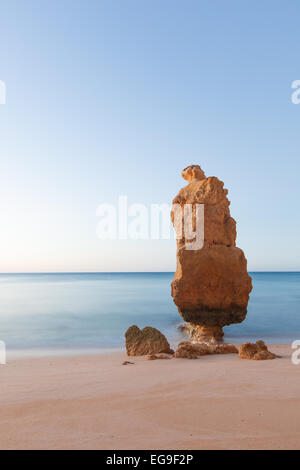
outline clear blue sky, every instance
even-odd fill
[[[1,2],[0,31],[0,77],[7,85],[7,104],[0,106],[1,169],[0,173],[1,247],[0,272],[36,271],[170,271],[175,269],[175,241],[99,241],[96,236],[96,208],[101,202],[115,203],[120,194],[128,194],[129,202],[160,203],[171,201],[184,182],[180,176],[181,169],[191,163],[199,163],[207,174],[218,176],[229,190],[232,214],[238,224],[238,244],[247,254],[249,270],[300,270],[299,162],[300,107],[291,103],[291,82],[300,78],[299,54],[300,32],[300,2],[295,0],[284,1],[118,0],[5,0]]]

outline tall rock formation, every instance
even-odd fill
[[[180,314],[187,323],[194,341],[200,341],[214,339],[218,340],[222,339],[223,333],[222,327],[229,324],[242,322],[246,316],[249,297],[252,287],[251,279],[247,272],[247,262],[242,250],[236,247],[236,222],[230,215],[229,207],[230,203],[227,197],[228,191],[223,187],[224,183],[215,177],[206,177],[199,165],[192,165],[182,171],[183,178],[188,181],[187,185],[181,189],[173,201],[173,207],[180,207],[182,211],[180,216],[183,229],[183,237],[177,240],[177,268],[172,285],[172,296]],[[184,207],[189,204],[192,209],[192,221],[194,230],[196,226],[196,205],[204,204],[204,242],[202,247],[197,249],[191,249],[186,236],[187,222],[184,216]],[[178,220],[173,209],[172,214],[173,223],[178,230]]]

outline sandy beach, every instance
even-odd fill
[[[277,345],[269,348],[284,357],[271,361],[250,361],[239,359],[236,355],[208,356],[195,360],[179,359],[148,361],[143,357],[129,359],[135,364],[125,366],[121,364],[127,358],[124,352],[107,355],[14,360],[0,367],[1,392],[0,403],[0,449],[274,449],[298,449],[300,445],[300,413],[299,380],[300,366],[292,365],[290,345]]]

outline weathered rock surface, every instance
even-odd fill
[[[224,343],[222,344],[218,344],[211,347],[213,347],[213,351],[212,354],[238,354],[239,351],[238,351],[237,347],[232,344],[228,343]]]
[[[260,340],[255,343],[253,343],[247,342],[241,345],[239,349],[239,357],[243,359],[256,360],[268,360],[277,358],[280,357],[270,352],[264,342]]]
[[[180,358],[197,359],[198,357],[210,354],[209,346],[205,344],[196,344],[186,341],[182,341],[184,342],[179,343],[178,347],[174,354],[175,359],[176,358]]]
[[[223,340],[224,333],[221,327],[217,326],[206,326],[196,325],[192,323],[184,323],[178,327],[181,332],[189,337],[193,342],[198,343],[215,343],[219,342]]]
[[[214,344],[198,343],[193,343],[186,341],[184,341],[179,344],[177,349],[174,354],[174,358],[179,358],[196,359],[201,356],[215,354],[238,354],[238,349],[234,345],[230,344]]]
[[[222,335],[222,327],[229,324],[242,322],[246,316],[249,297],[252,287],[251,279],[247,272],[247,262],[242,250],[236,247],[236,222],[230,215],[229,207],[230,203],[227,197],[228,192],[224,187],[224,183],[215,177],[205,177],[204,173],[198,165],[193,165],[183,170],[182,175],[189,183],[180,190],[172,203],[181,205],[182,210],[186,204],[191,204],[193,208],[193,227],[196,226],[194,209],[197,204],[204,204],[204,246],[200,249],[187,249],[185,236],[177,241],[177,268],[172,285],[172,297],[180,313],[185,321],[193,323],[193,329],[197,324],[203,328],[198,328],[197,339],[201,340],[211,335],[219,340]],[[174,224],[174,211],[171,218]],[[184,228],[184,219],[182,215],[182,224]],[[212,328],[209,333],[207,327]]]
[[[125,336],[127,355],[130,356],[138,356],[155,354],[162,353],[169,354],[173,354],[174,352],[170,347],[169,343],[164,335],[160,331],[155,328],[150,327],[146,327],[141,330],[135,325],[133,325],[126,331]]]

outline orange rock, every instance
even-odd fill
[[[207,349],[205,348],[202,350],[195,345],[191,343],[187,342],[183,342],[178,345],[178,347],[176,351],[175,350],[174,356],[175,358],[179,358],[196,359],[202,355],[206,355],[209,354]]]
[[[205,175],[203,171],[201,169],[199,165],[190,165],[182,171],[182,177],[189,182],[193,181],[194,180],[201,180],[205,179]]]
[[[254,360],[268,360],[277,358],[280,357],[270,352],[264,342],[260,340],[255,343],[253,343],[247,342],[241,345],[239,349],[239,357],[243,359]]]
[[[195,359],[201,356],[207,355],[218,354],[238,354],[238,349],[234,345],[230,344],[213,344],[197,343],[193,343],[186,341],[184,341],[179,344],[177,349],[174,354],[174,358],[182,358]]]
[[[130,356],[136,356],[149,355],[161,353],[169,354],[173,354],[174,352],[171,348],[166,338],[160,331],[155,328],[150,327],[146,327],[141,331],[135,324],[126,331],[125,335],[127,355]]]
[[[238,354],[239,351],[238,351],[237,347],[232,344],[226,343],[222,344],[220,344],[212,345],[212,354]]]
[[[197,339],[201,340],[210,335],[222,336],[221,328],[232,323],[239,323],[245,319],[249,297],[252,287],[251,279],[247,272],[247,262],[242,250],[235,246],[236,234],[236,222],[230,215],[229,207],[230,203],[227,197],[228,191],[223,187],[224,183],[214,176],[206,178],[199,165],[193,165],[183,170],[183,177],[190,183],[181,189],[172,204],[180,204],[183,210],[184,204],[192,204],[193,208],[198,204],[204,204],[204,246],[200,249],[187,251],[184,238],[177,240],[177,268],[172,285],[172,293],[173,299],[185,321],[190,322],[195,326],[219,328],[211,331],[198,329],[198,335]],[[174,212],[171,218],[174,224]],[[182,223],[184,227],[184,217]]]

